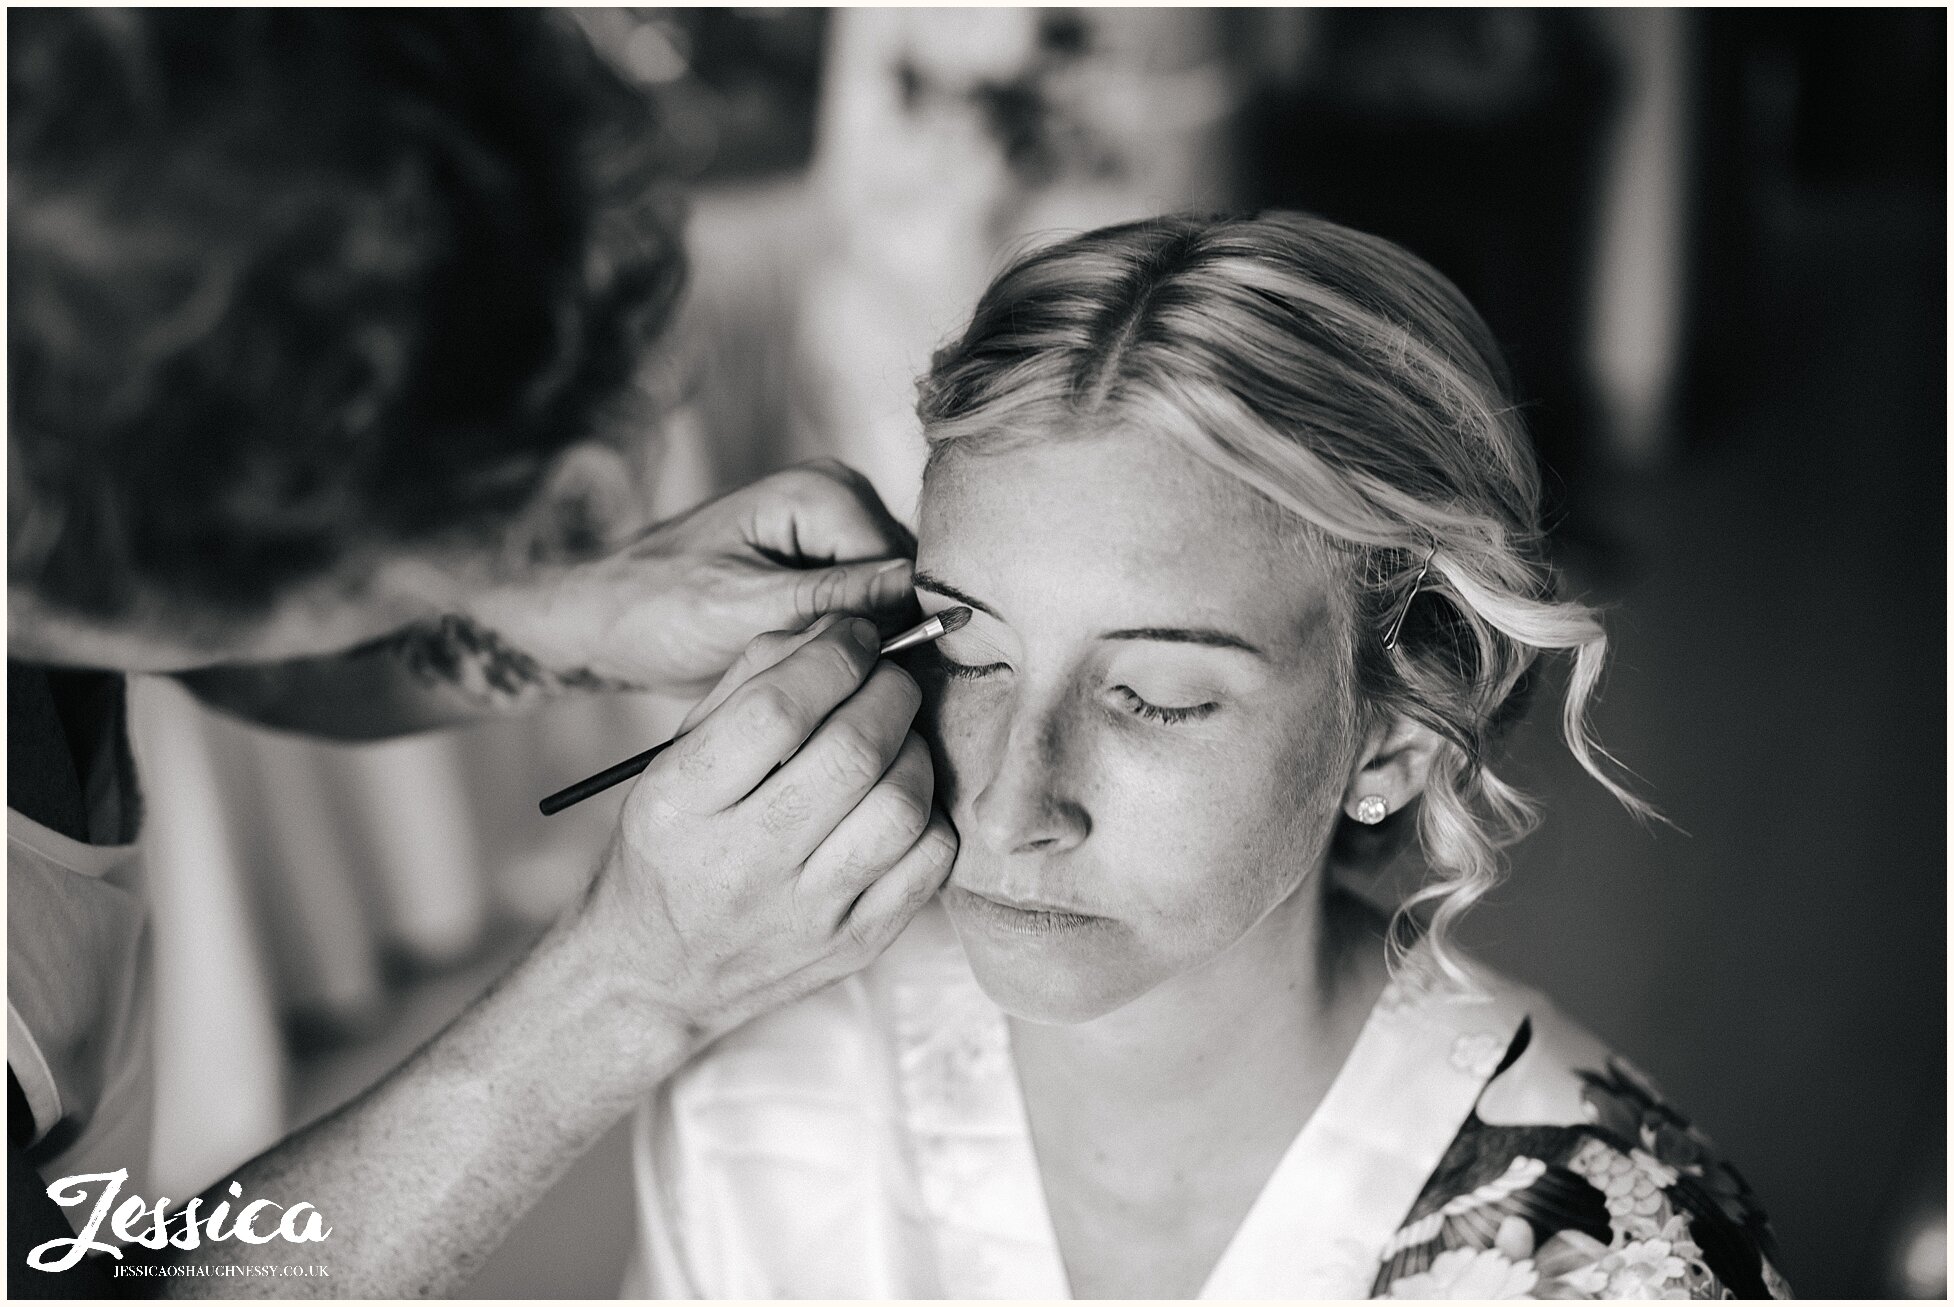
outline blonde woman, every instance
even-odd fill
[[[1492,746],[1544,654],[1572,658],[1561,722],[1567,745],[1602,786],[1646,812],[1611,776],[1584,720],[1606,645],[1592,611],[1555,595],[1538,528],[1538,476],[1486,328],[1448,282],[1397,246],[1299,214],[1232,220],[1167,218],[1097,231],[1026,256],[999,277],[921,387],[929,460],[920,510],[917,586],[926,610],[968,604],[975,618],[918,660],[942,806],[962,846],[940,902],[867,971],[727,1036],[647,1105],[635,1136],[641,1236],[629,1289],[669,1297],[1698,1297],[1783,1295],[1765,1222],[1739,1177],[1631,1071],[1544,1000],[1457,955],[1451,925],[1498,877],[1500,848],[1524,833],[1533,810],[1492,768]],[[1429,878],[1393,916],[1340,887],[1332,867],[1413,844]]]

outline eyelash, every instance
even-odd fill
[[[1114,687],[1115,691],[1126,701],[1130,710],[1143,719],[1164,724],[1180,724],[1206,717],[1216,709],[1218,705],[1210,703],[1180,708],[1168,708],[1154,705],[1124,685]]]
[[[1002,663],[979,665],[963,664],[951,660],[938,652],[937,661],[944,673],[952,679],[967,680],[975,680],[1007,667]]]
[[[1119,685],[1113,689],[1125,702],[1129,711],[1147,721],[1170,725],[1181,724],[1206,717],[1216,710],[1218,704],[1210,703],[1180,708],[1168,708],[1152,704],[1127,686]],[[999,663],[979,665],[964,664],[952,661],[938,652],[937,659],[946,676],[960,680],[976,680],[1006,668],[1007,664]]]

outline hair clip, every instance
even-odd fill
[[[1421,564],[1410,590],[1387,631],[1383,643],[1383,648],[1387,651],[1395,650],[1402,626],[1429,570],[1438,546],[1434,543],[1426,558]]]

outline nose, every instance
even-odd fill
[[[1081,845],[1091,831],[1091,817],[1076,797],[1078,776],[1062,702],[1036,708],[1023,704],[1000,724],[989,777],[972,802],[971,825],[980,844],[997,855],[1057,854]]]

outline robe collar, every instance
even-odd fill
[[[1506,1054],[1525,1013],[1486,994],[1462,993],[1442,983],[1420,947],[1381,995],[1326,1096],[1289,1146],[1202,1288],[1201,1299],[1347,1299],[1368,1297],[1384,1247],[1406,1216]],[[947,934],[947,948],[923,950],[929,964],[904,976],[893,989],[899,1097],[945,1296],[953,1298],[1070,1298],[1071,1294],[1045,1197],[1003,1014],[979,989],[944,919],[923,927]]]

